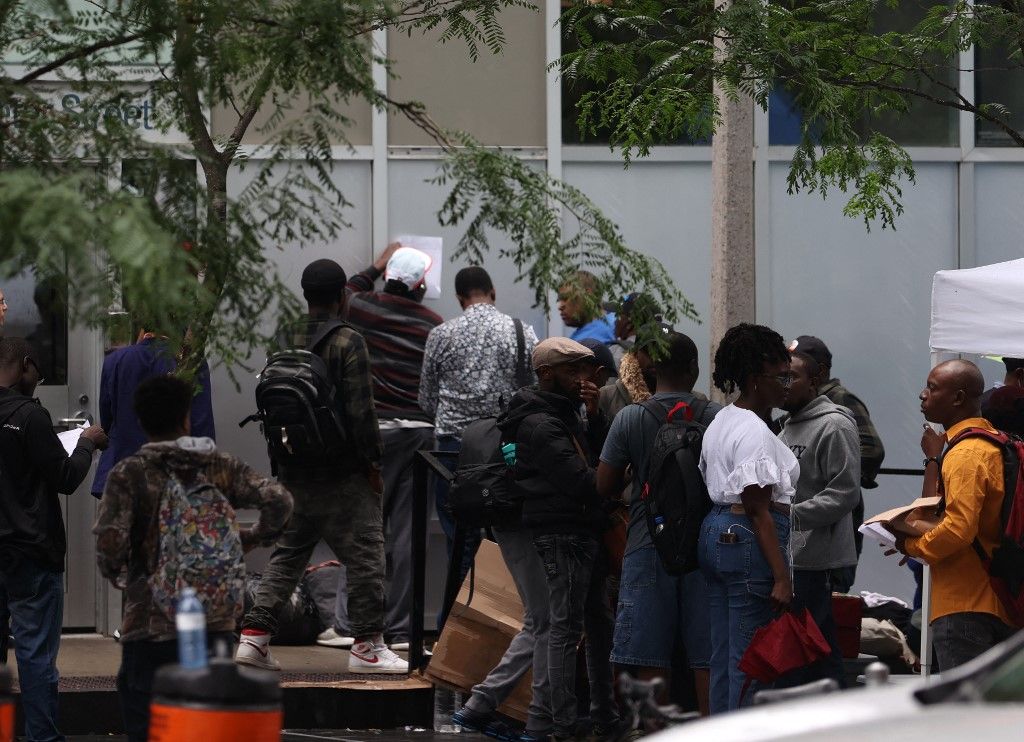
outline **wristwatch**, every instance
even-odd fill
[[[940,463],[938,457],[932,456],[924,459],[923,462],[923,466],[926,467],[930,462],[934,462],[938,464]]]

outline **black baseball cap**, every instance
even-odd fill
[[[336,261],[328,259],[318,259],[307,265],[302,274],[300,287],[304,290],[342,290],[348,281],[344,270]]]
[[[825,343],[820,339],[816,337],[807,335],[800,335],[788,345],[789,352],[801,352],[811,357],[820,366],[832,367],[832,355]]]
[[[617,375],[616,367],[613,355],[607,345],[597,339],[591,338],[584,338],[579,341],[581,345],[585,346],[593,352],[594,356],[594,361],[600,367],[604,367],[613,375]]]

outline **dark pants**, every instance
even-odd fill
[[[574,736],[577,717],[577,702],[575,691],[577,649],[583,632],[585,605],[598,544],[594,536],[575,534],[549,534],[535,536],[534,543],[544,566],[549,595],[550,624],[548,649],[549,657],[548,666],[554,734],[560,737]]]
[[[178,663],[177,640],[163,641],[131,641],[122,643],[122,659],[117,678],[117,686],[126,734],[130,742],[146,742],[148,735],[153,682],[157,671],[161,666]],[[208,634],[208,646],[211,652],[219,642],[225,642],[228,649],[234,648],[235,640],[234,634],[225,632]]]
[[[615,699],[614,681],[610,657],[612,653],[615,619],[609,598],[608,582],[610,567],[606,546],[598,542],[584,607],[584,626],[586,637],[586,657],[590,695],[590,715],[593,722],[607,727],[618,721],[619,716]]]
[[[779,688],[791,687],[827,678],[831,678],[837,681],[841,687],[846,687],[844,667],[841,650],[838,644],[837,631],[832,609],[829,570],[794,570],[794,597],[791,609],[798,611],[807,608],[831,648],[831,655],[812,664],[795,670],[782,676],[774,685]]]
[[[10,631],[10,617],[8,609],[6,592],[2,585],[0,585],[0,664],[7,664],[8,650]]]
[[[47,742],[64,739],[57,727],[58,705],[58,673],[56,665],[63,617],[63,574],[38,564],[27,558],[23,558],[13,565],[3,565],[0,575],[0,589],[6,592],[15,644],[15,656],[17,661],[26,739],[32,742]]]
[[[934,620],[930,624],[933,634],[933,647],[937,663],[940,671],[947,671],[971,661],[1014,634],[1017,630],[1005,624],[995,615],[979,612],[964,612],[949,614]]]
[[[305,570],[315,547],[322,537],[346,569],[348,584],[348,612],[352,634],[357,640],[382,633],[384,610],[384,553],[381,496],[371,490],[366,474],[354,473],[335,478],[312,481],[281,480],[294,497],[294,509],[286,529],[278,541],[263,575],[252,607],[243,620],[243,627],[275,633],[281,608],[288,601]]]
[[[831,577],[831,589],[840,593],[848,594],[856,580],[857,564],[832,570]],[[851,514],[854,532],[855,548],[858,560],[862,552],[863,536],[858,529],[863,524],[865,511],[863,496],[861,496]]]
[[[413,469],[418,451],[430,448],[433,442],[433,428],[411,428],[381,429],[381,436],[384,447],[382,463],[382,476],[384,484],[383,505],[383,525],[385,533],[386,575],[387,580],[384,636],[389,643],[408,641],[410,617],[412,605],[412,548]],[[340,572],[336,608],[336,627],[341,635],[350,636],[347,606],[347,576],[344,567]]]
[[[456,524],[448,510],[448,499],[449,483],[441,477],[435,475],[435,506],[438,519],[446,538],[449,562],[454,558],[452,552]],[[460,556],[460,565],[458,577],[460,585],[473,564],[475,556],[482,538],[480,529],[466,529],[464,547]],[[438,457],[451,471],[455,470],[458,454],[461,450],[461,439],[451,435],[437,435],[435,441],[436,450],[454,454],[454,456]],[[441,630],[447,617],[442,605],[442,612],[438,615],[437,628]]]

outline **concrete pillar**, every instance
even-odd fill
[[[712,359],[720,341],[727,329],[741,322],[755,321],[755,280],[753,164],[753,101],[743,94],[734,100],[725,94],[716,83],[716,94],[719,104],[720,121],[715,131],[712,146],[712,252],[710,298],[710,335]],[[721,401],[722,395],[713,387],[712,397]]]

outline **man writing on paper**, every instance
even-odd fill
[[[954,360],[936,366],[928,376],[926,388],[920,393],[921,409],[927,421],[944,426],[945,437],[925,426],[922,442],[926,471],[924,496],[934,495],[940,478],[945,500],[945,514],[937,526],[919,537],[896,536],[896,548],[908,556],[920,558],[931,566],[933,583],[931,623],[935,653],[940,670],[945,671],[972,660],[1010,636],[1015,631],[1002,604],[991,587],[987,573],[973,545],[975,540],[990,554],[1000,539],[1000,510],[1004,495],[1002,452],[993,443],[972,436],[943,452],[947,442],[969,427],[995,430],[980,414],[980,400],[985,387],[981,371],[970,361]]]

